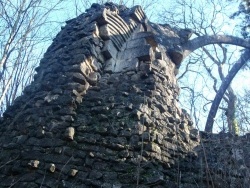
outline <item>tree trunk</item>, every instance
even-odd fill
[[[211,107],[209,113],[206,124],[205,129],[206,132],[212,132],[215,115],[216,115],[219,105],[224,94],[232,80],[243,65],[247,63],[250,58],[250,50],[248,49],[247,48],[243,54],[242,54],[240,58],[235,64],[229,72],[228,74],[222,83],[222,84],[215,97]]]
[[[234,124],[235,118],[236,104],[236,100],[237,100],[236,96],[233,91],[232,88],[229,88],[228,91],[228,105],[226,113],[227,120],[229,132],[235,134]]]

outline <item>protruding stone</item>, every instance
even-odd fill
[[[170,57],[175,64],[176,66],[176,68],[179,68],[180,66],[181,61],[182,63],[183,57],[183,49],[180,47],[182,46],[176,45],[174,48],[169,50],[168,52],[170,56]]]
[[[192,29],[185,28],[187,29],[180,29],[178,32],[179,35],[183,41],[181,42],[187,42],[191,37],[194,32]]]
[[[65,132],[65,138],[69,140],[73,140],[74,139],[75,129],[72,127],[68,127]]]
[[[76,174],[78,173],[78,170],[76,169],[71,169],[69,172],[69,176],[73,177],[77,175]]]
[[[96,85],[100,77],[100,74],[97,72],[91,72],[86,78],[88,82],[92,85]]]
[[[147,45],[147,42],[145,38],[140,38],[132,40],[126,44],[126,48],[130,48],[139,47],[146,45]]]
[[[100,27],[99,28],[99,33],[100,37],[101,37],[105,40],[111,39],[110,38],[112,34],[111,35],[110,30],[108,26],[109,25],[104,25]]]
[[[55,100],[60,96],[58,95],[53,95],[49,94],[44,98],[44,102],[45,101],[49,103],[54,100]]]
[[[155,152],[159,154],[161,154],[161,149],[158,145],[154,143],[149,143],[151,144],[147,144],[145,147],[146,152],[147,151],[151,151]]]
[[[136,47],[127,49],[121,53],[118,54],[118,59],[125,59],[123,60],[130,59],[134,59],[136,58],[140,60],[141,61],[151,61],[153,56],[153,52],[150,45],[145,45],[143,46],[139,47],[141,48]]]
[[[139,61],[136,57],[135,59],[126,60],[122,60],[122,61],[117,60],[115,65],[114,68],[113,72],[120,72],[133,71],[137,71],[139,67]]]
[[[38,167],[40,163],[40,161],[38,160],[31,160],[28,164],[30,167],[34,168],[38,168]]]
[[[190,130],[190,139],[196,141],[200,140],[199,139],[199,131],[197,129],[194,129]]]
[[[104,49],[103,47],[102,52],[105,58],[108,59],[112,58],[116,58],[116,57],[118,50],[114,45],[112,41],[111,40],[107,40],[106,42],[105,40]]]
[[[95,157],[94,153],[92,152],[90,152],[89,155],[91,157]]]
[[[47,169],[52,173],[54,173],[56,168],[55,165],[56,164],[51,163],[47,165]]]

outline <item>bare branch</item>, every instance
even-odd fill
[[[187,57],[189,54],[197,49],[205,46],[211,44],[230,44],[239,46],[247,48],[250,48],[250,40],[248,39],[243,39],[238,37],[227,35],[214,35],[210,36],[204,35],[206,36],[200,36],[196,38],[189,41],[182,46],[184,51],[183,58]]]
[[[223,96],[225,92],[232,80],[235,76],[242,66],[248,62],[250,58],[250,50],[248,49],[246,49],[239,59],[234,65],[224,80],[218,91],[210,109],[206,124],[205,131],[208,132],[212,132],[214,120],[216,114],[220,103]]]

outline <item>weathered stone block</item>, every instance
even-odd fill
[[[51,163],[46,165],[46,169],[47,169],[52,173],[54,173],[56,168],[55,165],[56,164]]]
[[[137,33],[136,32],[133,36],[132,34],[132,39],[146,38],[149,37],[153,36],[153,33],[147,32],[141,32]]]
[[[135,47],[136,48],[131,48],[127,49],[124,51],[119,53],[117,58],[120,59],[133,59],[137,58],[141,61],[150,61],[152,59],[153,55],[153,50],[152,50],[150,45],[144,45],[139,48]]]
[[[100,172],[95,170],[92,170],[89,175],[89,178],[92,179],[100,179],[103,175],[104,174]]]
[[[102,52],[105,58],[108,59],[112,58],[116,58],[117,52],[118,54],[118,49],[116,48],[111,40],[107,40],[106,42],[105,40],[104,47],[102,50]]]
[[[150,143],[146,145],[145,148],[146,151],[151,151],[155,152],[159,154],[161,154],[161,148],[156,144],[154,143]]]
[[[78,171],[77,169],[71,169],[69,172],[69,176],[73,177],[77,175]]]
[[[27,164],[31,167],[34,168],[38,168],[38,167],[40,163],[40,161],[36,160],[32,160]]]
[[[114,66],[114,70],[111,71],[113,72],[122,72],[133,71],[137,71],[139,67],[139,60],[137,59],[132,59],[130,60],[122,60],[124,61],[118,60],[116,61]]]
[[[105,40],[106,40],[110,39],[111,35],[112,35],[108,26],[109,25],[104,25],[100,27],[99,26],[100,37],[101,37]]]
[[[147,42],[145,38],[137,38],[139,39],[134,39],[126,43],[126,47],[127,49],[136,47],[140,47],[148,44],[147,43]]]

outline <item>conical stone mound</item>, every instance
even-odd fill
[[[150,23],[141,8],[137,6],[130,9],[110,3],[103,5],[93,4],[87,12],[74,19],[67,21],[65,26],[58,34],[41,61],[33,82],[24,91],[22,96],[18,97],[13,105],[5,113],[0,125],[0,158],[1,162],[0,173],[0,187],[82,187],[99,187],[108,188],[131,187],[177,187],[181,182],[188,187],[189,179],[180,179],[180,171],[188,173],[193,171],[191,162],[196,158],[194,148],[199,144],[198,131],[192,127],[192,122],[187,114],[178,107],[177,100],[179,89],[176,82],[175,71],[176,67],[175,58],[180,58],[180,54],[168,53],[173,46],[183,42],[177,31],[168,27]],[[181,164],[183,160],[185,165]]]

